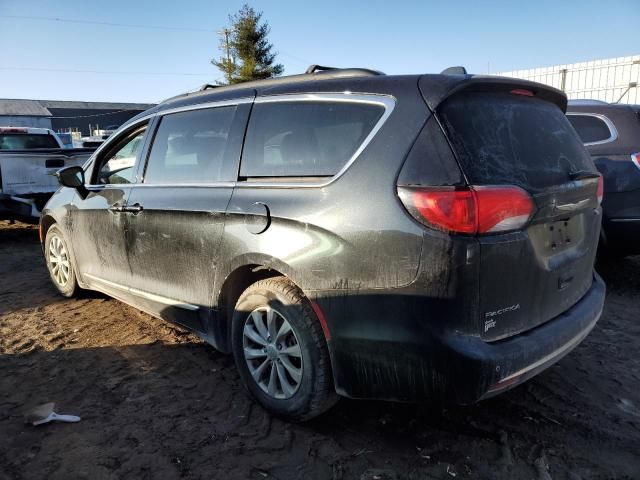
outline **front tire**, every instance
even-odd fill
[[[333,385],[328,348],[319,322],[309,302],[300,290],[283,276],[262,280],[250,286],[240,297],[236,305],[232,321],[232,339],[234,358],[241,377],[252,396],[266,409],[274,414],[292,421],[304,421],[319,415],[335,404],[338,398]]]
[[[65,238],[61,230],[57,225],[52,225],[47,232],[45,242],[45,258],[51,279],[58,291],[65,297],[72,297],[77,293],[78,289],[77,281],[71,255]]]

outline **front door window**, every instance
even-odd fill
[[[104,157],[97,175],[97,184],[126,184],[135,182],[135,168],[136,160],[142,150],[145,131],[146,127],[137,131],[118,145]]]

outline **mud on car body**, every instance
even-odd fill
[[[233,352],[238,369],[251,394],[270,411],[297,421],[319,415],[333,404],[338,396],[409,401],[440,399],[469,404],[519,384],[565,355],[585,337],[600,316],[605,287],[593,269],[601,218],[601,178],[565,116],[566,96],[553,88],[520,80],[459,74],[388,76],[367,69],[311,69],[307,74],[202,91],[173,98],[129,121],[96,152],[84,169],[70,168],[58,173],[64,187],[49,201],[41,222],[41,233],[53,281],[63,294],[72,296],[79,287],[100,290],[157,316],[187,326],[222,352]]]

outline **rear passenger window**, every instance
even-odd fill
[[[338,173],[364,141],[383,114],[384,107],[377,105],[358,103],[330,102],[284,102],[258,103],[254,105],[247,133],[240,171],[240,177],[305,177],[332,176]]]
[[[223,162],[229,134],[236,109],[234,106],[189,111],[166,115],[162,117],[151,148],[144,177],[144,183],[153,184],[169,184],[208,183],[223,180],[224,167]]]
[[[570,122],[579,135],[583,143],[590,143],[606,141],[610,139],[613,135],[605,121],[600,118],[594,116],[588,115],[571,114],[567,116]]]

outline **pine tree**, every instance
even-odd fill
[[[223,30],[220,48],[224,54],[219,58],[210,62],[222,71],[227,84],[234,84],[254,80],[270,78],[281,75],[284,69],[283,65],[275,63],[276,53],[272,51],[273,45],[268,41],[267,37],[270,32],[270,27],[266,21],[261,22],[263,12],[257,12],[246,3],[236,14],[229,16],[230,27]]]

